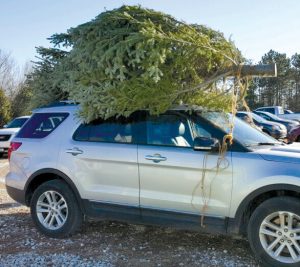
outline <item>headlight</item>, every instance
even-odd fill
[[[282,130],[286,130],[287,129],[285,125],[281,124],[280,127]]]

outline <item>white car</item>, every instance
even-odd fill
[[[10,145],[10,143],[13,138],[18,132],[23,125],[30,117],[31,116],[21,116],[23,117],[18,117],[14,119],[6,125],[5,125],[3,129],[0,129],[0,158],[1,158],[3,154],[8,152],[8,149]]]
[[[99,119],[86,124],[77,117],[79,107],[74,106],[51,107],[37,110],[12,141],[8,156],[10,160],[10,170],[6,177],[6,188],[9,195],[17,201],[31,207],[32,220],[40,231],[50,237],[65,237],[77,231],[86,217],[94,217],[146,224],[155,224],[216,233],[247,236],[256,257],[265,266],[284,266],[289,267],[300,266],[300,144],[286,145],[255,129],[236,117],[233,135],[234,139],[224,156],[219,154],[220,144],[228,133],[231,115],[214,112],[207,112],[182,106],[168,111],[158,116],[152,115],[145,111],[138,111],[127,117],[113,117],[106,120]]]

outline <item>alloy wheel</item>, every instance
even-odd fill
[[[36,211],[38,219],[42,226],[49,230],[56,230],[60,228],[64,225],[67,220],[68,216],[68,208],[67,203],[63,196],[59,193],[55,191],[46,191],[39,197],[37,203],[36,207]]]
[[[280,262],[285,263],[295,263],[300,262],[300,216],[294,213],[290,212],[283,211],[279,211],[271,214],[266,217],[261,224],[259,231],[259,235],[260,241],[264,249],[268,255]]]

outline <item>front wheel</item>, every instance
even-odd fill
[[[278,266],[283,267],[291,266],[289,267],[300,266],[300,203],[299,199],[292,197],[276,197],[265,201],[253,212],[248,225],[248,237],[252,250],[259,261],[265,266]]]
[[[83,217],[74,193],[65,182],[56,179],[44,183],[35,190],[31,202],[31,214],[34,222],[38,229],[44,234],[50,237],[59,238],[69,236],[78,230],[81,226]]]

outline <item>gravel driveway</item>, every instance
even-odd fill
[[[52,239],[39,234],[31,221],[29,209],[13,201],[7,194],[3,183],[3,179],[8,168],[6,160],[0,160],[0,266],[104,266],[232,266],[258,266],[253,258],[252,253],[246,240],[235,240],[228,237],[207,235],[186,231],[180,231],[167,228],[133,225],[115,222],[103,222],[89,221],[85,223],[81,232],[67,239]]]

